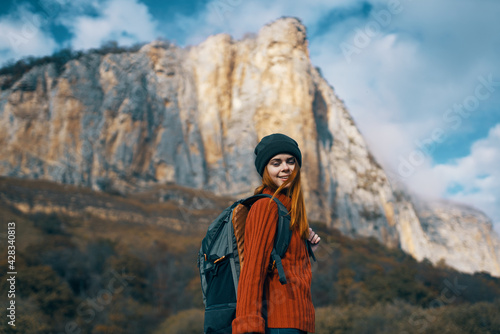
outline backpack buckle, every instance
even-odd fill
[[[273,260],[273,262],[269,264],[268,271],[269,272],[273,272],[274,270],[275,268],[276,270],[276,261]]]
[[[215,264],[220,261],[224,259],[226,256],[226,255],[223,256],[217,259],[213,262]]]

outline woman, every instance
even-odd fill
[[[264,193],[276,197],[286,206],[291,216],[292,237],[286,253],[282,260],[288,284],[281,285],[277,270],[268,271],[268,267],[275,234],[278,215],[276,203],[269,199],[261,199],[254,203],[248,214],[245,229],[245,262],[239,277],[236,317],[232,323],[232,334],[249,333],[288,334],[315,332],[315,313],[311,298],[311,267],[305,239],[309,239],[316,249],[320,239],[308,226],[301,186],[300,171],[302,156],[296,140],[282,134],[273,134],[263,138],[255,149],[255,165],[262,178],[262,185],[255,190],[255,194]]]

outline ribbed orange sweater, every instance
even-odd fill
[[[267,305],[267,327],[272,328],[295,328],[309,332],[315,332],[315,313],[311,298],[311,267],[307,248],[297,229],[293,231],[290,244],[282,262],[288,283],[283,285],[279,281],[279,276],[276,268],[270,275],[267,271],[273,246],[278,216],[278,208],[275,202],[268,206],[270,199],[259,199],[251,208],[247,217],[245,229],[245,260],[240,275],[238,290],[236,317],[232,323],[232,334],[258,332],[256,333],[265,333],[265,319],[263,313]],[[284,194],[280,194],[276,197],[290,210],[291,204],[290,198]],[[263,193],[273,195],[272,191],[265,187]]]

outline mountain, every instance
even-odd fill
[[[465,272],[485,271],[500,277],[500,239],[493,231],[491,221],[480,212],[455,204],[437,205],[418,200],[392,187],[386,172],[376,161],[346,108],[332,88],[310,61],[305,27],[296,18],[282,18],[263,27],[256,36],[249,36],[237,41],[224,34],[212,36],[199,45],[181,48],[164,41],[155,41],[135,51],[105,54],[90,52],[63,63],[51,62],[35,66],[18,78],[7,73],[0,76],[2,87],[0,102],[0,176],[47,180],[124,194],[143,191],[162,184],[175,184],[233,197],[249,195],[260,181],[253,165],[253,148],[263,136],[273,132],[283,132],[297,140],[303,153],[303,173],[306,202],[311,222],[322,221],[349,236],[372,236],[391,247],[400,247],[419,260],[426,258],[435,263],[442,261]]]

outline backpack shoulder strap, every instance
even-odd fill
[[[272,196],[267,194],[258,194],[249,197],[240,202],[243,204],[247,206],[248,207],[252,205],[258,200],[264,198],[272,198]],[[288,215],[288,211],[286,207],[277,198],[273,198],[274,202],[278,205],[278,213],[279,217]]]
[[[291,240],[292,232],[290,229],[290,220],[291,218],[286,207],[277,198],[273,198],[278,207],[278,218],[276,234],[275,236],[273,249],[271,253],[271,263],[276,266],[279,276],[279,281],[283,284],[287,283],[286,277],[283,266],[280,259],[285,255]],[[247,205],[252,205],[256,201],[262,198],[272,198],[272,195],[264,194],[257,194],[246,199],[241,203]]]
[[[283,257],[287,249],[291,239],[292,232],[290,229],[290,220],[291,218],[286,207],[277,198],[273,198],[278,207],[278,218],[277,229],[274,243],[277,253],[280,257]],[[264,194],[257,194],[246,199],[242,201],[243,205],[250,206],[258,200],[262,198],[272,198],[272,195]]]
[[[274,247],[272,251],[271,256],[272,260],[278,271],[279,276],[279,280],[282,285],[287,283],[286,277],[283,266],[281,260],[285,254],[291,241],[292,231],[290,228],[290,220],[291,218],[283,204],[278,200],[278,207],[282,206],[284,208],[284,212],[279,211],[278,221],[276,235],[274,242]]]

